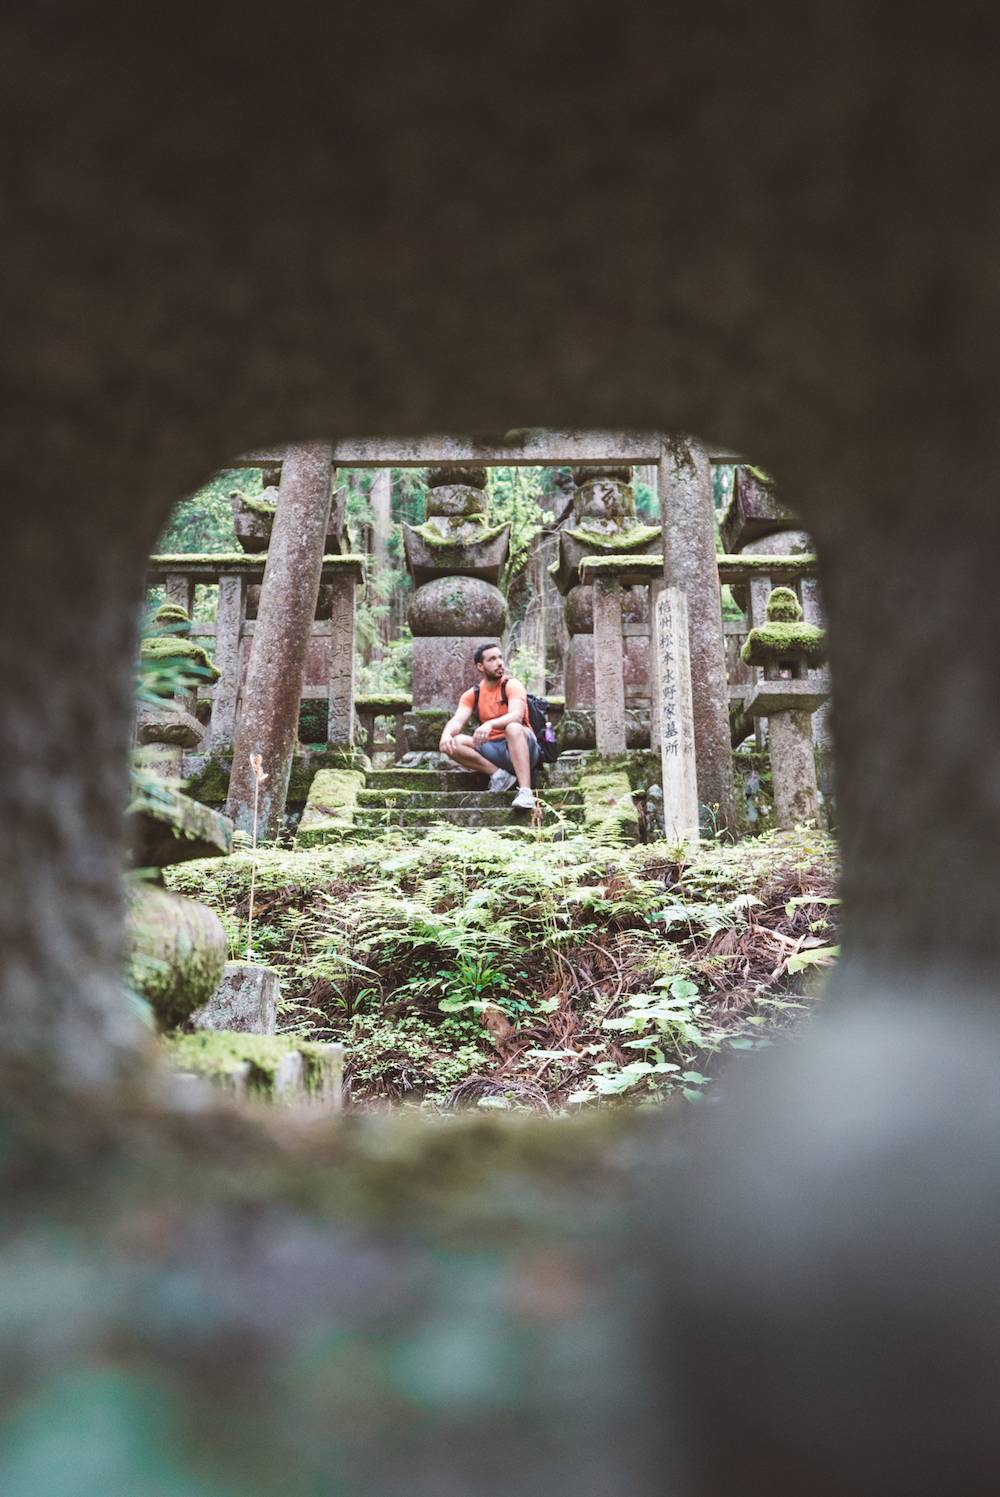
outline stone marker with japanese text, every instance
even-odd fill
[[[656,697],[654,709],[659,711],[665,833],[668,841],[696,845],[699,838],[699,805],[697,788],[686,593],[675,587],[665,587],[658,593],[655,606],[654,688]]]

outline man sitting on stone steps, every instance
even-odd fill
[[[490,775],[489,790],[503,792],[516,783],[519,787],[512,803],[514,809],[531,810],[536,806],[531,784],[532,775],[541,758],[539,745],[528,723],[527,694],[524,685],[505,673],[502,651],[498,645],[482,645],[473,656],[480,683],[462,694],[456,712],[444,728],[439,750],[467,769]],[[471,735],[460,732],[475,711],[480,724]]]

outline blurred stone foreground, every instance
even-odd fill
[[[5,190],[3,473],[14,520],[5,531],[0,609],[0,1047],[3,1058],[0,1491],[7,1497],[472,1496],[643,1492],[628,1463],[645,1456],[647,1489],[694,1497],[994,1497],[1000,1472],[996,1031],[1000,698],[997,688],[1000,408],[995,10],[973,0],[913,6],[637,7],[515,0],[476,17],[448,0],[414,6],[342,5],[136,8],[11,5],[3,15]],[[666,1118],[646,1157],[554,1126],[522,1136],[505,1123],[291,1140],[239,1119],[169,1116],[133,1093],[137,1036],[120,993],[122,824],[142,568],[173,499],[255,445],[359,434],[508,431],[525,423],[694,433],[749,453],[777,475],[818,545],[830,631],[844,894],[844,956],[827,1033],[741,1071],[689,1143]],[[691,1466],[674,1479],[681,1437]]]
[[[0,1442],[0,1488],[6,1497],[90,1497],[103,1492],[167,1497],[338,1494],[602,1493],[635,1489],[635,1435],[645,1395],[637,1364],[632,1305],[640,1281],[636,1215],[629,1185],[644,1129],[636,1125],[544,1124],[475,1116],[441,1125],[390,1117],[305,1128],[232,1112],[159,1113],[148,1105],[113,1112],[50,1095],[39,1109],[13,1082],[4,1088],[7,1103],[29,1102],[3,1129],[5,1239],[0,1254],[0,1380],[5,1414]]]

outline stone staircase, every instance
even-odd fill
[[[416,830],[443,823],[470,828],[495,828],[527,832],[533,828],[533,813],[511,809],[514,789],[501,793],[489,793],[487,776],[469,772],[394,768],[367,772],[364,790],[359,790],[354,815],[354,828],[372,832],[384,827],[399,826]],[[583,820],[583,797],[578,789],[571,787],[547,787],[543,784],[535,790],[542,807],[541,825],[552,830],[576,828]]]

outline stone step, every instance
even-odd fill
[[[485,790],[488,783],[488,776],[466,771],[441,771],[430,769],[413,769],[398,767],[382,770],[369,770],[366,776],[367,789],[452,790]]]
[[[508,807],[447,806],[438,810],[426,809],[391,810],[371,807],[359,808],[354,817],[354,828],[367,830],[396,826],[425,829],[441,823],[472,828],[531,828],[533,814],[528,811],[514,811]],[[575,824],[582,821],[582,808],[572,806],[561,815],[550,809],[543,809],[542,825],[558,824],[561,820]]]
[[[484,790],[402,790],[365,788],[358,793],[358,808],[388,807],[399,810],[422,809],[434,810],[455,807],[509,809],[514,795],[513,788],[503,792],[491,792]],[[558,808],[584,805],[580,791],[570,788],[554,788],[540,793],[540,798],[546,803]]]

